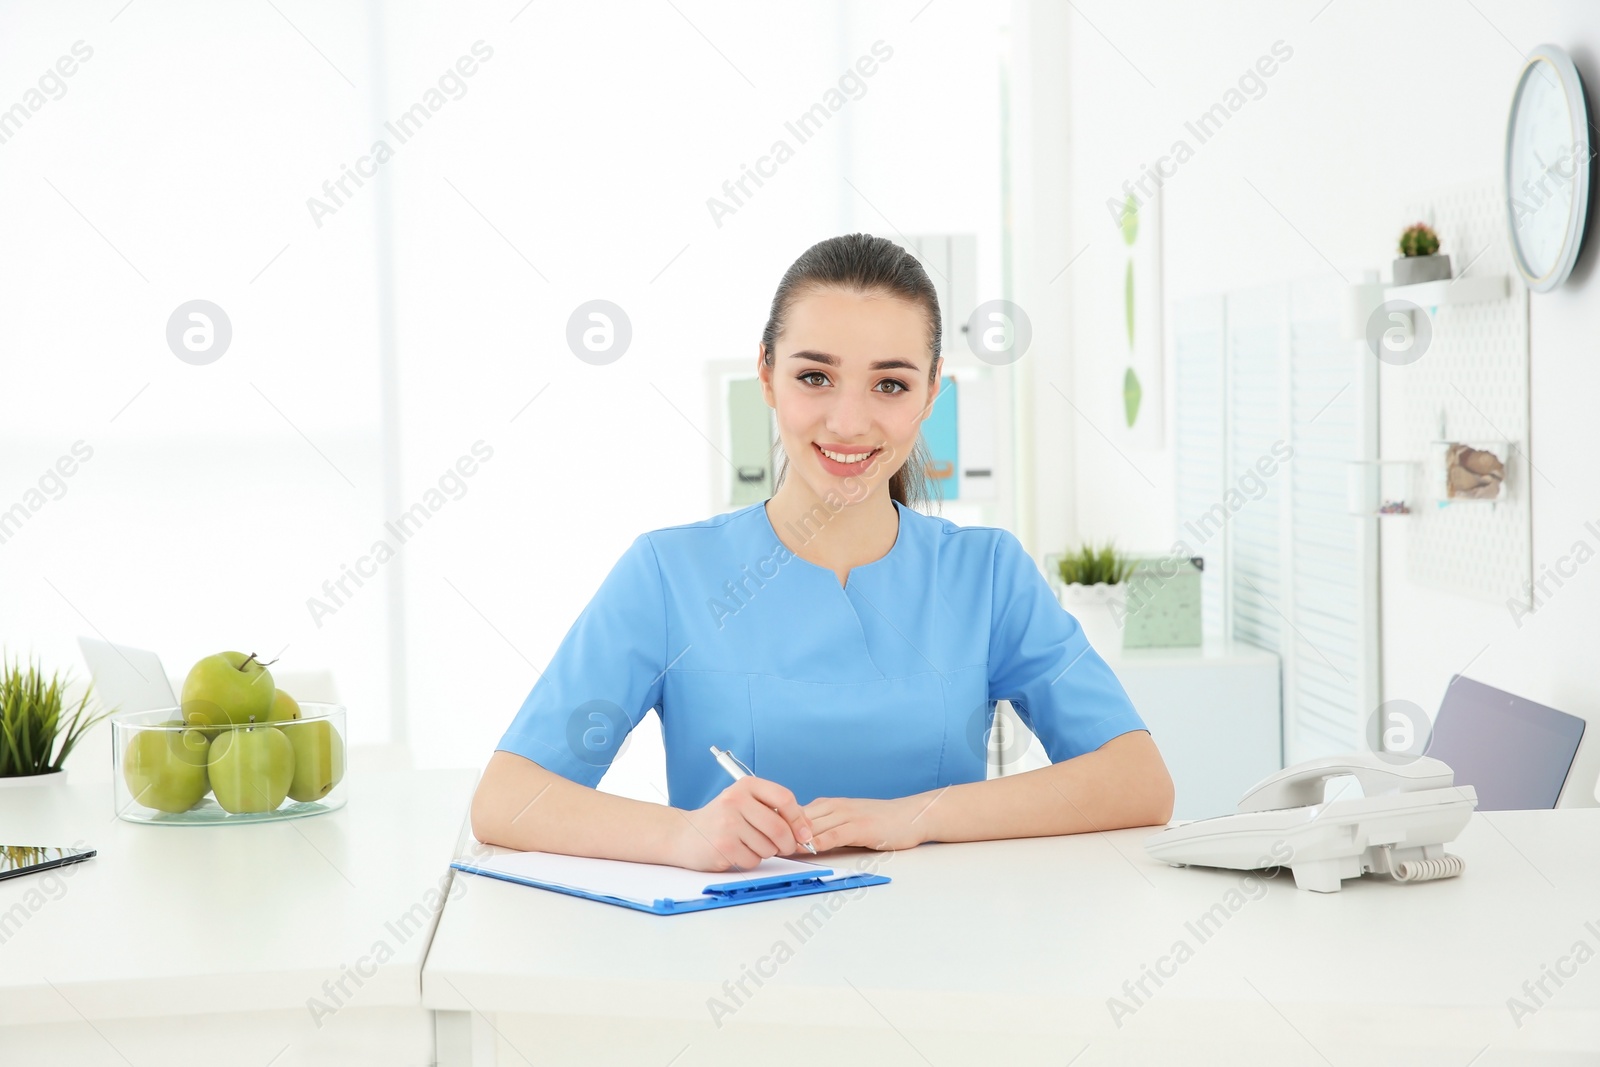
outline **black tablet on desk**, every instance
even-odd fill
[[[0,845],[0,880],[59,867],[88,859],[96,855],[96,850],[90,849],[31,846]]]

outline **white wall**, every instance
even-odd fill
[[[1052,550],[1072,533],[1077,502],[1069,488],[1076,450],[1068,400],[1074,393],[1071,357],[1073,293],[1070,264],[1077,249],[1071,230],[1071,204],[1075,191],[1069,167],[1075,127],[1070,112],[1071,65],[1062,61],[1072,18],[1069,6],[1052,3],[1016,3],[1010,37],[1009,204],[1013,267],[1007,297],[1022,307],[1032,321],[1033,341],[1030,350],[1013,366],[1021,399],[1016,411],[1018,486],[1016,534],[1037,558]]]
[[[1120,366],[1100,356],[1116,342],[1115,242],[1104,200],[1183,137],[1196,149],[1165,183],[1164,280],[1168,307],[1188,297],[1296,277],[1357,280],[1362,269],[1385,267],[1408,199],[1431,188],[1497,178],[1511,89],[1527,48],[1551,40],[1570,50],[1593,87],[1599,74],[1600,8],[1581,2],[1392,3],[1308,0],[1302,3],[1161,4],[1087,3],[1068,23],[1064,48],[1071,77],[1072,152],[1058,162],[1074,190],[1072,248],[1092,246],[1071,272],[1075,377],[1079,408],[1110,430]],[[1459,672],[1600,722],[1600,682],[1591,665],[1600,630],[1600,565],[1585,567],[1518,629],[1506,607],[1415,585],[1405,574],[1404,521],[1383,522],[1383,696],[1436,709],[1451,674]],[[1591,246],[1574,281],[1557,294],[1531,297],[1532,460],[1549,479],[1536,478],[1533,493],[1534,568],[1537,574],[1583,538],[1600,548],[1582,523],[1600,518],[1600,477],[1590,461],[1600,437],[1592,409],[1600,384],[1591,341],[1600,325]],[[1172,448],[1118,453],[1075,415],[1075,537],[1115,537],[1130,548],[1169,546],[1181,516],[1175,515]],[[1213,137],[1201,145],[1183,126],[1216,102],[1279,39],[1294,51]],[[1383,379],[1382,424],[1391,436],[1404,409],[1401,377],[1391,373]],[[1591,737],[1579,776],[1591,784],[1600,763],[1600,740]],[[1150,477],[1154,489],[1130,471],[1130,461]]]
[[[369,134],[371,72],[362,7],[326,7],[300,23],[338,63],[335,70],[270,7],[229,7],[195,2],[133,6],[7,5],[0,13],[0,110],[18,104],[77,42],[92,51],[0,147],[0,195],[6,205],[0,260],[0,512],[19,504],[79,439],[93,454],[0,542],[0,648],[84,675],[74,637],[83,633],[157,651],[180,679],[194,660],[222,649],[252,650],[292,671],[334,668],[349,706],[352,740],[380,743],[388,734],[383,590],[370,591],[339,616],[339,627],[317,627],[305,608],[351,543],[364,543],[379,511],[374,210],[370,200],[352,206],[319,232],[304,203]],[[230,348],[209,366],[182,363],[167,346],[166,321],[178,305],[200,297],[220,305],[233,323]]]
[[[715,514],[708,480],[705,364],[754,358],[773,293],[784,271],[811,243],[843,232],[979,234],[981,292],[999,286],[998,12],[980,3],[893,7],[702,4],[533,6],[511,23],[502,9],[420,6],[387,21],[389,109],[398,111],[477,38],[495,48],[464,97],[439,112],[409,155],[391,163],[404,500],[409,502],[480,437],[495,450],[459,502],[451,502],[405,550],[405,677],[411,741],[419,764],[482,764],[598,583],[638,533]],[[622,305],[634,325],[632,348],[614,364],[588,366],[565,347],[565,322],[575,306],[596,296]],[[880,41],[891,53],[818,134],[801,144],[784,126],[816,103]],[[719,227],[705,205],[782,138],[795,152]],[[659,767],[650,740],[622,757],[645,768]]]
[[[1007,9],[975,1],[892,5],[403,3],[267,4],[8,5],[0,15],[0,111],[10,107],[80,39],[94,52],[0,149],[0,189],[9,208],[0,267],[0,512],[10,509],[81,438],[94,453],[0,544],[0,648],[67,668],[80,661],[72,638],[83,632],[158,651],[173,674],[222,647],[284,654],[283,669],[335,673],[356,743],[387,741],[392,714],[422,765],[482,765],[567,629],[626,545],[642,531],[711,515],[704,364],[754,354],[781,273],[811,243],[844,232],[978,234],[980,294],[999,295],[1001,222],[998,82]],[[165,321],[181,300],[213,299],[233,318],[233,347],[209,367],[183,364],[165,347]],[[571,310],[596,296],[622,304],[635,328],[630,351],[607,367],[581,363],[564,343]],[[795,152],[719,226],[706,206],[783,138]],[[784,126],[836,90],[848,99],[804,144]],[[431,517],[403,543],[384,525],[432,493]],[[404,142],[385,126],[433,92],[439,104]],[[315,219],[307,204],[349,168],[365,174]],[[480,442],[493,456],[461,479],[451,469]],[[864,78],[856,65],[880,40],[893,53]],[[345,596],[328,598],[322,583],[345,579]],[[312,596],[338,609],[312,618]],[[396,553],[379,565],[377,541]]]

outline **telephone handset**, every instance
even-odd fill
[[[1459,875],[1465,866],[1459,857],[1444,853],[1444,844],[1454,839],[1465,826],[1478,801],[1472,785],[1454,786],[1452,769],[1441,761],[1427,756],[1396,763],[1368,752],[1314,759],[1273,773],[1245,793],[1233,814],[1171,826],[1145,841],[1147,853],[1174,866],[1203,866],[1245,870],[1289,866],[1298,887],[1318,892],[1338,892],[1343,879],[1359,877],[1364,873],[1385,874],[1405,883]],[[1326,799],[1328,781],[1352,776],[1363,789],[1360,797]]]
[[[1448,787],[1453,784],[1453,771],[1440,760],[1424,757],[1401,763],[1392,763],[1369,752],[1315,759],[1279,771],[1264,779],[1246,793],[1237,806],[1239,812],[1265,811],[1318,804],[1323,801],[1326,783],[1333,778],[1344,776],[1354,777],[1367,797],[1389,792],[1407,792]]]

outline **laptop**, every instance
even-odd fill
[[[1455,785],[1473,785],[1478,797],[1477,810],[1549,809],[1556,807],[1577,752],[1586,724],[1585,720],[1460,675],[1453,676],[1435,719],[1426,755],[1442,760],[1453,769]]]
[[[178,708],[180,702],[156,653],[80,636],[78,642],[103,706],[115,708],[120,711],[142,711]]]

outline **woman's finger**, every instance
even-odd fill
[[[791,854],[799,849],[790,823],[762,801],[752,796],[746,799],[739,810],[753,830],[771,843],[775,854]]]
[[[806,811],[797,802],[792,792],[778,783],[752,776],[739,781],[748,784],[750,795],[772,809],[788,823],[792,840],[802,843],[811,839],[814,832],[814,828]],[[795,847],[787,851],[798,851]]]
[[[756,827],[746,823],[737,830],[744,847],[756,858],[756,863],[778,854],[782,850],[764,832]]]
[[[842,807],[835,807],[831,806],[820,811],[810,813],[810,823],[814,834],[820,835],[849,821],[850,816],[848,811]]]
[[[833,810],[836,806],[835,798],[817,798],[802,807],[802,811],[812,820]]]

